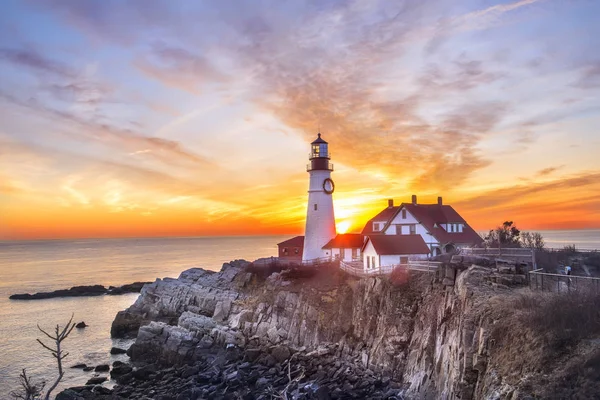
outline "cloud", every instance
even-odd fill
[[[564,165],[560,165],[560,166],[549,167],[538,171],[536,174],[536,176],[540,177],[544,177],[550,175],[563,168],[564,168]]]
[[[74,78],[78,74],[74,70],[64,63],[48,58],[42,54],[32,49],[0,48],[0,60],[8,62],[20,67],[25,67],[39,72],[48,73],[62,77],[69,78]]]
[[[198,54],[194,54],[187,50],[182,48],[174,47],[163,44],[155,44],[152,48],[149,54],[134,61],[134,65],[145,74],[160,81],[166,85],[196,94],[198,94],[201,85],[210,82],[222,82],[226,80],[225,75],[217,70],[209,58]]]
[[[64,129],[64,134],[70,135],[79,140],[89,140],[107,145],[112,148],[133,152],[143,149],[151,150],[143,154],[146,156],[158,160],[164,163],[171,164],[191,163],[202,167],[213,166],[213,162],[184,148],[179,142],[162,138],[146,136],[139,132],[129,129],[118,127],[88,119],[71,112],[59,110],[43,104],[33,97],[25,100],[6,93],[0,92],[0,99],[27,110],[32,110],[54,120],[76,128],[75,130]]]

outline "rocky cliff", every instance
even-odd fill
[[[477,266],[463,260],[457,264],[446,266],[435,274],[427,273],[394,274],[390,277],[359,279],[349,276],[332,266],[310,271],[284,271],[280,273],[261,273],[244,261],[229,262],[217,273],[194,269],[183,272],[178,279],[159,280],[144,287],[136,303],[118,315],[112,326],[113,336],[136,334],[137,338],[128,353],[134,363],[155,363],[160,366],[196,365],[193,374],[199,374],[196,380],[180,383],[192,398],[214,397],[215,390],[247,385],[247,395],[260,387],[257,376],[264,375],[262,387],[273,382],[286,390],[294,380],[298,399],[309,389],[326,386],[333,390],[306,398],[343,398],[351,393],[355,398],[372,398],[475,399],[526,398],[544,393],[544,379],[535,378],[554,364],[529,355],[545,352],[544,341],[539,341],[540,331],[522,324],[511,333],[505,332],[508,322],[519,325],[524,308],[514,301],[524,302],[521,287],[525,279],[514,266]],[[215,349],[239,352],[239,363],[220,361]],[[258,371],[240,375],[232,373],[249,367],[242,360],[265,366]],[[203,380],[213,385],[191,396],[192,388]],[[567,356],[553,362],[575,362],[576,358]],[[187,375],[187,370],[178,370],[177,374]],[[180,378],[168,376],[167,383]],[[127,376],[120,382],[127,382],[134,378]]]

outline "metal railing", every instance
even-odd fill
[[[330,171],[333,171],[334,169],[334,164],[330,162],[327,162],[327,166],[326,169]],[[309,163],[306,168],[307,172],[309,172],[313,170],[312,166],[313,165]],[[322,169],[320,168],[315,168],[318,169]]]
[[[541,269],[537,269],[529,272],[529,281],[530,289],[535,290],[554,292],[558,293],[567,292],[575,292],[600,293],[600,278],[594,277],[567,275],[552,273],[546,273]]]
[[[531,263],[534,268],[536,267],[535,250],[528,248],[462,248],[460,251],[460,255],[471,255],[483,257],[491,257],[509,260],[519,262]]]

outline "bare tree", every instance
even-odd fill
[[[68,353],[63,353],[61,346],[62,341],[66,339],[72,331],[76,324],[72,322],[73,318],[73,314],[69,321],[61,331],[59,324],[56,325],[54,335],[49,334],[38,325],[37,326],[39,330],[54,342],[54,348],[47,345],[39,339],[36,339],[43,347],[49,351],[57,361],[58,371],[59,374],[57,378],[50,388],[46,391],[44,399],[46,400],[50,400],[50,393],[56,388],[63,377],[64,373],[62,366],[62,360],[70,354]]]
[[[22,371],[19,377],[21,389],[14,391],[13,390],[10,394],[13,399],[18,400],[36,400],[41,398],[42,392],[45,385],[45,381],[39,382],[33,382],[31,378],[27,376],[26,369],[22,369]]]

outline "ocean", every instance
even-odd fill
[[[23,367],[34,378],[45,378],[49,387],[57,374],[55,359],[36,342],[36,338],[44,339],[44,335],[37,330],[37,324],[51,332],[57,323],[64,325],[74,313],[75,322],[83,321],[90,326],[81,330],[75,329],[63,343],[63,347],[71,354],[63,361],[67,367],[60,389],[84,384],[94,373],[67,368],[76,363],[95,365],[126,359],[126,355],[110,356],[109,351],[112,346],[128,348],[130,341],[110,339],[110,326],[117,312],[131,306],[138,294],[74,298],[63,298],[29,301],[8,300],[10,294],[56,290],[78,285],[120,285],[137,281],[153,281],[157,278],[178,277],[181,271],[194,267],[200,267],[211,270],[219,270],[224,262],[239,259],[253,260],[258,258],[278,255],[276,244],[291,236],[283,236],[168,238],[26,241],[0,241],[0,399],[9,398],[8,394],[18,383],[18,375]]]
[[[108,353],[112,346],[128,348],[130,341],[110,339],[110,326],[117,312],[126,308],[136,300],[138,294],[77,298],[64,298],[30,301],[10,301],[7,296],[16,293],[48,291],[79,285],[99,284],[116,286],[137,281],[153,281],[157,278],[176,277],[184,270],[192,267],[219,270],[224,262],[242,258],[248,260],[277,255],[276,244],[292,236],[280,236],[108,239],[25,241],[0,241],[0,399],[8,398],[8,393],[18,385],[18,375],[24,367],[33,378],[44,378],[51,383],[56,375],[55,360],[36,342],[36,338],[44,339],[36,324],[50,331],[58,323],[62,325],[74,314],[74,322],[84,321],[90,326],[82,330],[74,330],[62,345],[70,355],[65,359],[65,376],[59,389],[83,384],[94,374],[68,368],[72,364],[83,362],[91,366],[126,359],[124,355],[112,356]],[[568,244],[581,249],[600,249],[600,230],[572,230],[568,231],[541,231],[548,247],[561,248]]]

